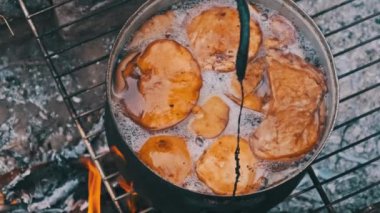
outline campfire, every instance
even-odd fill
[[[101,201],[102,183],[101,176],[99,172],[96,168],[93,162],[89,159],[82,159],[82,163],[88,168],[88,212],[94,213],[98,213],[102,212],[101,209]],[[117,179],[117,182],[119,185],[125,192],[130,194],[130,196],[126,197],[126,203],[129,212],[133,213],[137,212],[137,208],[134,200],[134,196],[137,195],[133,189],[133,183],[128,183],[123,177],[119,176]]]
[[[101,203],[102,181],[101,174],[97,169],[93,161],[88,158],[82,158],[81,161],[86,167],[88,170],[88,212],[94,213],[98,213],[102,212],[101,209]],[[128,182],[121,176],[117,176],[116,181],[115,181],[129,196],[125,197],[125,202],[127,207],[128,212],[133,213],[137,212],[137,208],[135,198],[135,196],[138,194],[134,191],[132,182]],[[123,160],[125,160],[123,155],[121,153],[114,145],[111,149],[112,154]]]
[[[130,194],[130,195],[127,199],[127,205],[130,212],[133,213],[137,212],[137,208],[134,200],[134,196],[138,195],[136,194],[138,193],[134,192],[133,185],[133,183],[128,183],[123,177],[119,177],[118,180],[118,182],[121,188],[123,188],[125,191],[126,192]]]
[[[93,162],[89,159],[83,159],[82,162],[88,169],[88,212],[99,213],[101,212],[101,183],[102,183],[100,174]]]
[[[39,165],[25,171],[15,170],[0,177],[0,186],[4,188],[4,194],[0,192],[0,212],[4,211],[20,209],[26,209],[29,211],[36,211],[48,208],[57,209],[61,209],[65,211],[69,211],[98,213],[102,212],[115,211],[114,207],[103,186],[101,176],[94,163],[89,157],[83,157],[76,161],[67,162],[66,166],[53,163]],[[124,211],[134,213],[147,207],[133,190],[133,183],[126,181],[122,176],[115,176],[113,184],[119,186],[118,193],[122,194],[126,193],[129,195],[121,199],[122,207]],[[114,164],[115,155],[109,154],[105,157],[109,166]]]
[[[141,167],[140,162],[128,158],[136,158],[119,145],[120,150],[107,143],[103,118],[105,114],[105,72],[108,66],[107,61],[112,57],[111,50],[117,35],[124,23],[145,0],[48,0],[17,0],[0,3],[0,104],[0,212],[152,212],[153,207],[162,210],[160,205],[167,201],[170,206],[181,203],[169,198],[182,198],[190,193],[183,190],[181,196],[169,196],[176,187],[166,182],[145,168],[155,181],[142,184],[147,175],[142,175],[121,167],[116,168],[116,164],[122,162],[131,167]],[[314,2],[310,0],[295,1],[298,5],[312,17],[328,41],[336,63],[341,90],[340,111],[331,139],[311,168],[305,171],[306,175],[292,194],[286,198],[285,193],[277,193],[266,197],[273,199],[278,195],[283,194],[282,203],[275,208],[273,212],[289,211],[302,212],[306,211],[353,212],[366,208],[377,211],[379,196],[378,155],[375,142],[379,134],[378,126],[379,110],[377,94],[379,87],[378,79],[374,78],[379,62],[376,45],[379,41],[377,26],[378,11],[373,10],[377,5],[375,0],[363,2],[347,1],[340,3],[333,1]],[[197,206],[193,201],[207,201],[206,209],[218,203],[201,195],[199,200],[191,199],[191,206]],[[165,200],[153,203],[154,198],[146,193],[150,188]],[[190,190],[205,187],[197,183],[184,185]],[[273,165],[273,171],[283,171],[287,164]],[[201,147],[206,142],[201,138],[194,142]],[[202,133],[205,129],[193,127],[194,131]],[[126,133],[123,141],[132,139]],[[230,96],[231,101],[240,101],[234,96]],[[242,205],[246,204],[234,202],[227,205]],[[269,184],[269,179],[263,179],[263,184]],[[279,35],[289,35],[284,31],[280,31]],[[264,21],[270,16],[259,16]],[[262,119],[251,119],[258,123]],[[306,57],[309,62],[314,57]],[[129,178],[129,174],[138,176]],[[358,82],[353,87],[351,82]],[[165,33],[164,38],[171,37]],[[151,199],[151,203],[144,199]],[[307,28],[297,27],[302,30]]]
[[[100,175],[89,155],[81,136],[63,103],[62,95],[57,90],[48,70],[29,29],[19,2],[13,1],[0,5],[0,49],[9,51],[0,56],[0,82],[1,86],[0,119],[0,212],[7,212],[15,210],[34,212],[50,209],[54,211],[67,212],[116,212],[113,201],[108,194]],[[85,12],[90,12],[109,5],[112,1],[98,1],[80,1],[63,5],[44,14],[44,19],[39,20],[47,26],[54,26],[66,24],[69,11],[82,11],[75,14],[75,18],[81,18]],[[116,172],[112,162],[114,155],[108,153],[103,127],[102,112],[86,116],[86,132],[94,135],[90,140],[96,152],[105,154],[101,162],[107,164],[110,170],[106,175]],[[133,203],[142,203],[132,190],[132,184],[117,176],[111,180],[116,192],[119,196],[128,192],[129,196],[119,199],[125,212],[134,212],[138,210]],[[69,92],[88,87],[95,81],[105,80],[102,75],[98,75],[106,61],[99,59],[97,70],[91,77],[92,81],[82,82],[75,85],[70,84],[71,78],[62,78],[66,85]],[[65,28],[58,37],[73,41],[80,38],[83,31],[99,22],[93,20],[85,24]],[[88,100],[100,100],[104,92],[100,91],[83,97],[73,97],[73,104],[93,106],[101,103],[95,102],[89,105]],[[114,19],[115,15],[129,16],[126,12],[137,5],[123,5],[119,3],[119,13],[108,13],[101,18],[105,22]],[[51,6],[47,1],[26,1],[26,7],[35,11]],[[109,34],[106,41],[100,40],[94,46],[100,47],[111,45],[115,34]],[[85,52],[77,52],[64,59],[68,61],[89,55]],[[55,42],[53,38],[49,38],[49,42],[54,42],[56,48],[60,48],[65,42]],[[119,22],[115,22],[111,27],[117,26],[125,21],[122,17]],[[103,28],[98,27],[91,32],[96,33]],[[12,104],[6,106],[3,97]],[[25,88],[20,92],[20,84]],[[90,52],[95,58],[96,53]]]

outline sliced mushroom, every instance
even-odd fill
[[[221,195],[232,195],[236,176],[235,169],[236,165],[235,156],[235,150],[237,143],[237,137],[233,134],[228,136],[223,136],[219,138],[205,151],[196,164],[196,172],[200,180],[204,182],[214,193]],[[257,190],[260,185],[256,180],[256,165],[257,161],[250,149],[248,143],[245,139],[240,139],[240,156],[239,154],[241,168],[240,169],[240,176],[236,192],[238,195],[247,194]]]
[[[190,44],[195,56],[200,64],[203,70],[214,70],[222,72],[226,72],[233,71],[235,68],[236,57],[240,39],[239,33],[240,29],[239,15],[237,10],[229,7],[216,7],[203,11],[202,13],[191,20],[187,27],[187,32],[190,42]],[[258,23],[255,20],[251,19],[250,24],[250,37],[249,58],[253,58],[258,51],[262,37],[261,30]]]
[[[262,112],[263,110],[264,102],[264,98],[251,93],[245,96],[243,102],[243,106],[246,108],[253,110],[257,112]],[[241,99],[229,94],[226,94],[227,98],[228,97],[234,102],[238,105],[242,104],[241,103]]]
[[[320,119],[319,114],[324,114],[324,108],[319,107],[323,104],[323,97],[326,91],[326,85],[321,71],[306,62],[298,56],[291,54],[285,54],[278,51],[269,51],[267,56],[268,64],[268,73],[271,90],[271,98],[269,102],[268,115],[257,129],[250,139],[250,144],[253,151],[256,156],[263,159],[270,160],[286,161],[291,159],[297,158],[310,151],[318,141],[320,126],[320,122],[324,123],[324,118]]]
[[[243,80],[244,100],[243,106],[249,109],[256,111],[261,112],[264,104],[264,97],[257,96],[256,90],[259,84],[263,78],[263,74],[266,69],[267,64],[265,58],[260,58],[249,63],[247,67],[245,79]],[[241,101],[241,89],[239,81],[238,82],[237,78],[235,74],[231,82],[231,94],[226,94],[229,98],[237,104],[240,105]]]
[[[224,103],[222,99],[216,96],[209,98],[204,105],[200,107],[196,107],[192,110],[195,115],[195,119],[191,122],[190,127],[192,131],[199,136],[206,138],[213,138],[221,134],[227,125],[229,120],[229,109],[228,105]]]
[[[173,11],[169,11],[162,14],[156,15],[151,18],[143,24],[135,34],[132,40],[129,45],[130,50],[131,49],[136,48],[145,42],[150,42],[155,39],[161,39],[165,38],[173,32],[174,27],[175,15]]]
[[[185,178],[189,175],[192,167],[192,161],[184,139],[176,136],[163,135],[161,136],[154,136],[148,139],[140,150],[138,154],[141,160],[150,168],[156,172],[165,179],[175,184],[180,185],[184,182]]]
[[[287,19],[284,17],[280,15],[276,14],[269,17],[269,24],[271,32],[271,34],[268,39],[264,39],[264,46],[268,49],[280,49],[287,46],[294,44],[296,42],[297,36],[296,30],[292,23]]]
[[[138,54],[137,52],[131,52],[133,53],[129,53],[119,64],[116,70],[114,82],[114,90],[115,94],[119,94],[120,93],[127,88],[126,78],[131,75],[136,65],[136,61]]]
[[[290,53],[285,54],[280,51],[273,50],[268,52],[267,60],[268,62],[268,74],[270,83],[272,98],[271,96],[270,104],[271,111],[279,111],[293,108],[298,110],[305,111],[312,113],[317,109],[323,99],[323,96],[326,91],[326,87],[324,77],[321,71],[298,56]]]
[[[275,113],[274,115],[268,115],[256,130],[252,137],[250,139],[250,145],[255,155],[259,158],[268,160],[287,161],[297,158],[310,151],[314,146],[318,139],[319,127],[319,122],[318,117],[306,112],[302,112],[294,110],[287,110]]]
[[[137,122],[148,129],[157,130],[170,127],[185,119],[197,102],[202,84],[202,80],[199,67],[192,55],[185,47],[173,40],[156,40],[149,45],[138,59],[137,64],[141,71],[141,75],[138,84],[138,88],[144,99],[143,112],[139,115],[133,115],[138,117]]]

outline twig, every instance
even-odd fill
[[[15,35],[6,18],[2,15],[0,15],[0,19],[4,19],[3,20],[5,23],[12,36],[16,36]]]

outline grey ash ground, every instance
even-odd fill
[[[312,165],[320,181],[327,181],[322,187],[327,193],[329,201],[335,201],[355,191],[380,182],[380,133],[380,111],[375,111],[380,105],[380,63],[375,63],[357,72],[347,75],[350,71],[367,64],[379,60],[380,52],[380,16],[376,15],[361,23],[335,33],[333,31],[363,18],[380,12],[379,0],[356,0],[352,1],[338,0],[301,0],[297,3],[309,14],[313,15],[335,5],[348,2],[343,6],[313,18],[324,33],[328,34],[327,39],[335,56],[340,88],[341,100],[337,122],[339,128],[332,133],[321,155],[324,156],[358,141],[363,142]],[[9,179],[4,178],[12,171],[19,171],[42,164],[60,165],[68,161],[73,161],[84,155],[86,151],[59,93],[43,57],[30,31],[17,6],[9,4],[0,4],[0,11],[7,15],[15,14],[11,23],[16,34],[16,38],[11,38],[4,25],[0,23],[0,185],[5,196],[12,196],[8,190]],[[104,29],[93,25],[109,27],[110,33],[58,55],[52,57],[59,72],[64,72],[94,59],[99,58],[107,54],[118,30],[112,31],[112,27],[121,25],[129,14],[123,12],[125,8],[115,8],[121,16],[116,24],[113,14],[105,15],[101,22],[91,18],[86,24],[78,24],[66,28],[53,35],[49,35],[46,43],[50,53],[88,38]],[[20,208],[26,211],[39,205],[45,209],[68,210],[68,203],[74,207],[73,195],[85,178],[85,172],[77,167],[77,171],[63,181],[59,181],[48,190],[34,189],[28,195],[29,199],[20,200]],[[294,193],[296,194],[276,207],[270,212],[305,212],[325,205],[314,187],[307,192],[299,195],[295,193],[314,185],[307,174]],[[116,1],[85,0],[87,1],[74,1],[80,6],[68,4],[50,15],[51,20],[36,20],[45,28],[53,28],[69,21],[68,12],[75,8],[71,17],[78,18],[89,12],[94,11]],[[65,85],[70,93],[101,82],[104,78],[106,60],[104,59],[80,71],[63,77]],[[337,203],[333,206],[337,212],[354,212],[380,200],[380,184],[351,198]],[[104,101],[104,85],[84,95],[72,98],[76,108],[80,112],[98,105]],[[86,130],[102,127],[101,112],[98,116],[87,118]],[[371,114],[348,125],[340,126],[351,119],[372,110]],[[93,142],[98,144],[99,149],[105,149],[104,134]],[[35,3],[29,6],[35,10],[45,6],[45,1],[31,1]],[[367,166],[336,178],[340,174],[362,164]],[[361,90],[366,90],[361,95],[350,97]],[[65,186],[65,193],[55,197]],[[364,42],[365,45],[355,46]]]

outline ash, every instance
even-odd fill
[[[43,211],[60,212],[85,212],[87,205],[87,169],[80,163],[79,159],[88,156],[86,149],[69,114],[48,67],[33,36],[19,8],[18,3],[5,2],[0,4],[0,13],[8,16],[13,13],[10,23],[17,36],[11,38],[5,26],[0,23],[0,143],[0,211],[13,212],[39,212]],[[104,79],[104,74],[99,75],[100,71],[104,73],[104,65],[97,63],[98,72],[92,75],[84,74],[89,79],[83,80],[85,76],[69,75],[62,79],[69,93],[89,86]],[[84,16],[86,11],[95,11],[108,5],[112,0],[98,1],[75,1],[77,5],[71,5],[81,12],[76,16]],[[104,101],[104,95],[102,89],[93,94],[89,94],[85,97],[76,96],[72,98],[74,104],[91,107],[100,103],[88,103],[89,100],[95,100]],[[64,17],[68,17],[68,12],[63,10],[47,14],[48,20],[40,20],[43,25],[56,27],[64,21]],[[103,128],[102,111],[97,114],[87,117],[86,131],[90,133],[99,131]],[[86,62],[81,58],[94,50],[87,49],[72,53],[68,56],[54,58],[68,64],[73,61],[80,63]],[[104,132],[91,141],[98,153],[108,151]],[[109,49],[114,37],[112,35],[101,39],[93,47],[102,50]],[[27,7],[32,10],[37,10],[50,5],[49,1],[28,1]],[[65,33],[71,33],[70,29],[66,29],[63,33],[45,41],[50,43],[56,39],[62,40],[53,47],[57,48],[68,39]],[[78,114],[87,109],[83,107],[77,109]],[[83,28],[76,27],[74,30],[83,32]],[[65,69],[70,66],[66,65],[60,68]],[[65,9],[70,7],[66,4]]]
[[[86,208],[87,190],[87,171],[77,160],[87,152],[65,107],[38,47],[15,1],[0,0],[0,14],[13,18],[10,23],[16,34],[16,38],[11,38],[4,25],[0,22],[0,196],[0,211],[11,212],[69,212],[73,211],[84,212]],[[120,6],[113,10],[113,14],[101,14],[100,18],[68,27],[45,40],[50,53],[63,47],[90,37],[102,28],[122,24],[138,4],[128,3],[128,9]],[[380,155],[380,144],[377,136],[313,165],[319,180],[326,180]],[[380,11],[378,0],[357,0],[314,19],[325,34],[362,18]],[[343,176],[322,186],[327,193],[328,198],[333,201],[380,180],[379,159],[367,166]],[[322,156],[380,131],[379,121],[380,114],[377,112],[333,132],[323,151]],[[64,71],[108,53],[115,37],[114,32],[53,58],[59,71]],[[328,37],[327,39],[334,54],[343,50],[379,35],[380,31],[379,17],[376,16],[359,24]],[[51,29],[70,20],[68,12],[76,11],[72,17],[77,18],[115,2],[111,0],[76,0],[74,5],[68,4],[38,20],[37,26],[43,26]],[[336,63],[339,76],[379,58],[379,40],[375,40],[336,57]],[[380,106],[379,86],[341,104],[337,124],[340,124],[354,117]],[[377,63],[361,71],[340,79],[341,99],[380,82],[380,65]],[[307,192],[286,200],[270,212],[309,212],[324,205],[315,188]],[[102,61],[83,71],[65,77],[65,85],[71,92],[103,79],[106,62]],[[334,205],[337,212],[355,212],[368,205],[380,200],[380,187],[376,186],[349,199]],[[301,0],[298,4],[310,15],[339,4],[346,0],[325,1],[321,0]],[[104,100],[104,87],[95,92],[88,93],[83,97],[75,97],[76,106],[93,106],[93,100]],[[59,1],[25,0],[32,12]],[[99,115],[88,119],[87,131],[103,126]],[[313,185],[310,178],[307,174],[294,193],[307,188]],[[98,150],[105,150],[105,140],[103,134],[94,141]]]

